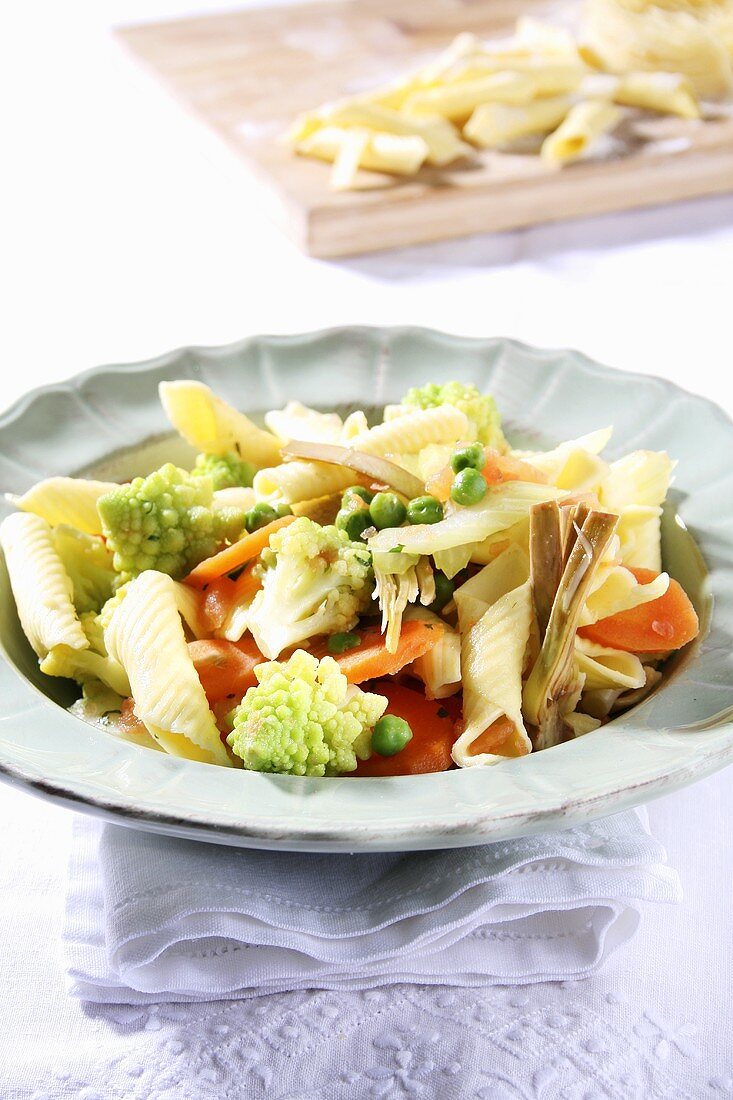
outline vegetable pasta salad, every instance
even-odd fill
[[[494,400],[456,381],[413,389],[372,428],[361,411],[343,418],[292,403],[266,414],[263,429],[196,381],[161,383],[162,404],[175,429],[200,452],[190,471],[168,464],[125,485],[55,476],[12,499],[18,510],[1,523],[0,536],[21,624],[45,674],[73,679],[82,689],[72,711],[123,738],[184,758],[259,771],[314,776],[385,776],[491,765],[585,735],[642,698],[660,679],[664,659],[698,635],[698,617],[682,588],[661,570],[660,519],[674,464],[664,452],[637,451],[609,464],[601,456],[612,429],[601,429],[543,452],[518,451],[506,441]]]

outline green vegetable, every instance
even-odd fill
[[[101,538],[86,534],[70,526],[60,525],[53,529],[53,537],[56,550],[73,585],[73,602],[78,614],[89,612],[97,613],[113,593],[118,579],[114,569],[112,553]]]
[[[356,686],[350,685],[332,657],[324,657],[321,661],[302,650],[297,650],[286,663],[270,662],[257,666],[258,685],[248,690],[234,716],[234,728],[226,742],[249,770],[312,776],[334,775],[355,771],[357,759],[368,759],[371,754],[370,742],[371,730],[384,712],[388,701],[384,697],[364,692]]]
[[[373,496],[365,487],[358,485],[353,485],[344,492],[342,500],[343,507],[348,508],[351,498],[356,497],[368,505],[372,502]]]
[[[287,527],[275,532],[269,540],[269,550],[263,556],[263,585],[249,611],[249,626],[259,648],[266,657],[274,660],[282,651],[318,634],[331,634],[352,630],[361,612],[370,604],[373,576],[370,553],[365,545],[351,542],[345,532],[334,526],[322,526],[305,517],[300,517]]]
[[[245,518],[247,531],[251,533],[265,526],[278,518],[278,513],[275,508],[264,502],[258,502],[247,512]]]
[[[243,486],[249,488],[252,484],[256,469],[252,463],[241,460],[235,452],[228,452],[222,455],[199,454],[196,459],[192,475],[210,477],[214,490]]]
[[[108,545],[114,554],[114,566],[125,581],[148,569],[154,569],[180,579],[202,560],[216,552],[225,541],[235,539],[244,527],[244,515],[235,509],[213,509],[213,486],[210,478],[191,474],[171,464],[166,464],[145,478],[138,477],[100,497],[97,506]]]
[[[379,530],[388,528],[401,526],[406,516],[406,507],[396,494],[389,492],[379,492],[374,497],[369,507],[372,524]]]
[[[430,605],[430,610],[438,614],[450,601],[453,597],[455,586],[453,581],[451,580],[441,571],[436,570],[434,573],[434,578],[436,593],[435,599]]]
[[[359,634],[348,632],[333,634],[328,640],[327,647],[330,654],[340,654],[357,647],[362,643]]]
[[[78,650],[62,644],[54,646],[40,664],[41,671],[48,675],[72,679],[82,684],[100,681],[120,696],[126,697],[130,695],[130,686],[128,678],[122,665],[108,655],[104,642],[102,623],[99,616],[89,613],[80,615],[80,623],[89,643],[89,649]]]
[[[443,519],[443,506],[435,497],[427,495],[414,498],[407,504],[407,519],[412,525],[425,524],[433,524],[439,522]]]
[[[413,735],[410,725],[405,719],[386,713],[376,724],[372,733],[371,744],[373,751],[382,756],[392,756],[403,750],[412,739]]]
[[[451,499],[456,503],[467,506],[479,503],[485,496],[487,489],[487,484],[482,474],[476,468],[468,467],[456,475],[451,491]]]
[[[335,518],[335,526],[347,535],[349,539],[355,542],[360,539],[363,532],[373,524],[368,507],[362,507],[354,510],[340,509]]]
[[[467,468],[473,468],[478,470],[482,470],[486,460],[484,448],[480,443],[473,443],[457,449],[452,456],[450,464],[453,471],[456,474]]]
[[[482,443],[500,450],[506,449],[506,443],[501,428],[501,420],[493,398],[488,395],[481,394],[474,385],[453,381],[442,384],[431,383],[419,388],[410,389],[401,404],[426,409],[448,404],[460,409],[467,417],[475,429],[477,439]]]
[[[288,504],[280,503],[275,506],[276,517],[281,518],[292,514],[292,508]]]

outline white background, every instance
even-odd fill
[[[222,343],[253,333],[298,331],[339,323],[423,323],[459,333],[510,336],[543,346],[574,346],[615,367],[659,373],[733,410],[731,323],[733,279],[733,196],[327,264],[305,258],[263,221],[244,165],[213,135],[188,115],[112,41],[108,27],[118,22],[187,12],[177,0],[80,3],[69,5],[20,2],[3,28],[2,227],[2,406],[29,388],[101,363],[145,358],[186,343]],[[650,807],[651,822],[682,876],[687,900],[673,912],[660,915],[612,965],[611,976],[626,992],[688,1039],[658,1047],[683,1095],[716,1097],[733,1093],[733,1043],[730,1037],[733,785],[730,771]],[[106,1035],[64,996],[57,946],[70,815],[4,789],[0,801],[3,996],[0,1000],[0,1096],[62,1095],[49,1087],[63,1050],[66,1062],[91,1065]]]

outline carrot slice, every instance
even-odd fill
[[[699,629],[698,617],[687,595],[677,581],[670,579],[669,587],[664,595],[655,600],[601,620],[594,624],[580,628],[577,634],[591,641],[607,647],[637,653],[664,652],[681,648],[697,636]],[[655,571],[641,568],[629,569],[640,584],[647,584],[658,575]]]
[[[393,653],[387,652],[385,638],[378,625],[363,628],[355,632],[360,638],[359,645],[340,654],[329,654],[326,642],[312,648],[311,652],[320,659],[327,655],[333,656],[350,683],[358,684],[367,680],[394,675],[403,668],[429,651],[439,640],[443,633],[443,625],[414,620],[402,623],[397,651]]]
[[[203,615],[212,633],[217,630],[224,624],[235,597],[235,582],[225,576],[216,579],[206,588],[202,603]]]
[[[232,705],[240,699],[249,688],[257,684],[254,668],[265,660],[252,638],[248,637],[237,643],[219,639],[198,640],[188,643],[189,652],[210,705],[227,698],[232,698]]]
[[[457,735],[452,710],[444,705],[448,700],[429,701],[422,693],[392,682],[380,681],[372,686],[372,690],[388,699],[387,713],[403,718],[410,724],[413,735],[412,740],[398,753],[390,757],[373,753],[369,761],[360,761],[354,774],[360,777],[409,775],[445,771],[452,765],[451,749]]]
[[[488,485],[502,484],[508,481],[517,480],[530,483],[547,484],[549,480],[544,473],[531,464],[510,455],[503,455],[490,448],[486,448],[486,461],[482,471],[483,476]]]
[[[247,562],[258,556],[267,545],[272,534],[295,521],[296,516],[288,515],[277,519],[250,534],[246,535],[235,543],[197,565],[183,581],[195,587],[202,587],[214,580],[239,568]]]
[[[510,757],[518,757],[526,754],[528,750],[524,742],[520,737],[515,725],[508,717],[502,716],[494,722],[471,743],[470,750],[472,755],[488,753]]]

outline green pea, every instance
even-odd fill
[[[374,497],[369,507],[371,517],[373,525],[379,530],[401,526],[406,516],[406,507],[396,494],[389,492],[379,492]]]
[[[476,469],[470,467],[464,469],[456,475],[451,492],[451,498],[456,503],[467,506],[479,503],[485,495],[487,488],[487,484],[481,473]]]
[[[275,509],[278,519],[293,514],[290,506],[286,504],[278,504]]]
[[[412,524],[433,524],[443,520],[443,506],[434,496],[425,495],[412,499],[407,506],[407,519]]]
[[[351,632],[345,632],[341,633],[337,633],[329,637],[327,644],[328,652],[334,654],[340,654],[357,647],[361,644],[361,639],[358,634]]]
[[[458,473],[463,470],[469,468],[473,468],[480,471],[486,462],[484,448],[480,443],[476,442],[462,447],[455,451],[451,458],[451,467],[454,473]]]
[[[382,756],[392,756],[403,750],[411,740],[413,735],[410,725],[403,719],[395,715],[385,714],[376,724],[373,730],[371,740],[372,750]]]
[[[359,485],[355,485],[350,487],[344,492],[342,500],[342,506],[347,508],[349,499],[354,497],[359,498],[368,506],[371,502],[374,496],[364,487]]]
[[[352,541],[356,542],[361,540],[361,536],[366,529],[372,525],[372,521],[368,508],[363,508],[353,511],[342,508],[337,514],[335,520],[336,527],[346,532],[348,536]]]
[[[434,578],[436,593],[435,600],[430,604],[430,608],[433,612],[438,613],[449,603],[453,596],[455,587],[454,582],[447,577],[442,571],[435,571]]]
[[[277,518],[278,514],[274,508],[265,502],[259,502],[252,507],[246,514],[245,519],[246,530],[251,533],[263,527]]]

